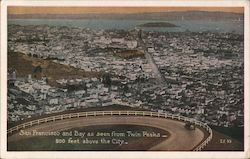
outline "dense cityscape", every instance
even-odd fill
[[[149,110],[182,115],[199,120],[211,125],[227,127],[236,126],[243,126],[244,110],[244,42],[243,35],[232,33],[194,32],[187,31],[183,32],[169,32],[143,31],[138,28],[130,30],[97,30],[86,28],[79,28],[42,25],[31,25],[27,26],[15,25],[8,25],[8,122],[11,123],[41,115],[92,107],[103,107],[116,104]],[[54,70],[48,66],[56,66]],[[19,62],[17,67],[14,62]],[[26,67],[30,64],[30,68]]]

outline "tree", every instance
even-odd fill
[[[123,89],[124,92],[128,92],[129,90],[128,85],[123,85],[122,89]]]
[[[33,69],[33,73],[41,73],[42,72],[42,68],[39,64],[39,66],[37,66]]]
[[[227,121],[227,115],[225,114],[224,113],[221,117],[222,122],[223,121]]]
[[[102,76],[102,80],[103,84],[110,87],[112,84],[112,82],[110,74],[106,73]]]

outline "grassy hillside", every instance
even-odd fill
[[[81,69],[78,69],[71,66],[64,65],[57,63],[56,63],[51,60],[47,60],[36,58],[31,57],[22,53],[13,52],[9,52],[11,53],[8,53],[8,70],[16,70],[17,76],[18,77],[28,77],[29,74],[31,74],[33,78],[37,79],[41,79],[42,76],[46,76],[48,79],[49,84],[53,86],[57,86],[56,80],[64,78],[65,79],[70,79],[86,77],[98,77],[102,76],[102,72],[88,72]]]

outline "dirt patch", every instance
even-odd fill
[[[115,54],[115,55],[121,58],[128,59],[130,59],[140,57],[144,57],[145,56],[144,52],[137,50],[122,50],[124,51],[120,51],[116,53]]]

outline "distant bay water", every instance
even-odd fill
[[[104,20],[90,19],[92,20],[85,19],[81,20],[71,19],[8,19],[8,24],[16,24],[25,26],[26,25],[37,25],[60,26],[64,26],[73,27],[88,28],[97,30],[102,29],[121,29],[128,30],[133,29],[143,24],[151,22],[160,22],[150,20]],[[194,32],[203,32],[207,31],[224,33],[225,32],[241,34],[245,33],[244,32],[244,21],[239,21],[235,20],[229,21],[230,20],[224,21],[220,21],[198,20],[180,20],[178,21],[159,21],[161,22],[166,22],[171,23],[177,25],[178,27],[169,28],[167,27],[148,27],[146,28],[140,27],[144,30],[151,31],[174,32],[183,32],[187,30]]]

